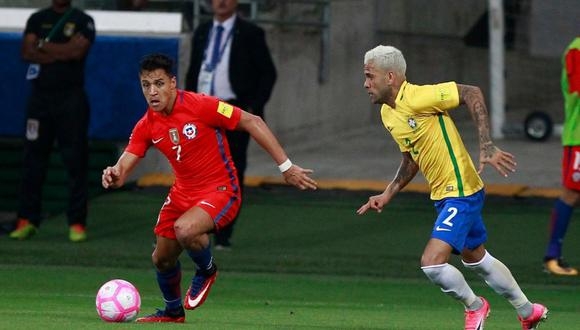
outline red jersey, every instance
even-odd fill
[[[176,99],[172,112],[167,116],[148,108],[146,113],[134,127],[128,145],[125,150],[140,157],[144,157],[147,149],[153,145],[167,157],[174,171],[176,188],[195,192],[223,190],[238,192],[239,188],[235,167],[231,158],[229,147],[225,134],[225,130],[233,130],[239,123],[241,116],[241,110],[216,98],[182,90],[178,90]]]

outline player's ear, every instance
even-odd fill
[[[386,74],[386,78],[389,83],[392,83],[394,81],[395,77],[395,73],[392,71],[387,71]]]

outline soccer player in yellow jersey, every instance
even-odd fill
[[[489,164],[504,176],[515,170],[516,163],[513,155],[497,148],[490,137],[488,116],[482,92],[478,87],[450,82],[428,85],[414,85],[406,81],[406,63],[403,55],[396,47],[380,45],[366,53],[364,59],[365,87],[373,103],[381,105],[381,120],[402,151],[402,160],[393,180],[381,194],[370,197],[368,201],[358,209],[357,214],[361,215],[370,209],[380,212],[385,205],[421,171],[428,182],[438,215],[433,226],[431,236],[424,250],[421,260],[421,267],[426,276],[445,293],[463,304],[465,309],[465,329],[483,329],[485,319],[489,316],[490,306],[486,299],[475,294],[459,270],[448,263],[451,253],[460,255],[464,266],[478,274],[491,288],[504,297],[514,306],[523,329],[536,329],[539,323],[547,317],[548,309],[540,304],[534,304],[529,301],[507,267],[487,251],[484,246],[487,236],[481,213],[484,201],[484,185],[479,175],[485,164]],[[460,105],[466,105],[477,126],[480,145],[480,156],[478,170],[474,165],[448,112]]]

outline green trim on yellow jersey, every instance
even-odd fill
[[[454,172],[456,177],[459,197],[464,197],[463,181],[462,178],[455,154],[454,154],[450,139],[448,135],[446,130],[445,123],[441,114],[438,114],[439,124],[441,129],[451,161],[453,165]]]

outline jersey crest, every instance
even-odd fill
[[[196,137],[197,133],[197,129],[195,125],[191,123],[188,123],[184,125],[182,132],[186,137],[186,138],[190,140]]]
[[[176,145],[178,145],[180,140],[179,137],[178,130],[175,128],[173,128],[169,130],[169,135],[173,144]]]
[[[413,129],[415,129],[417,125],[417,123],[415,119],[411,117],[408,120],[408,125]]]

